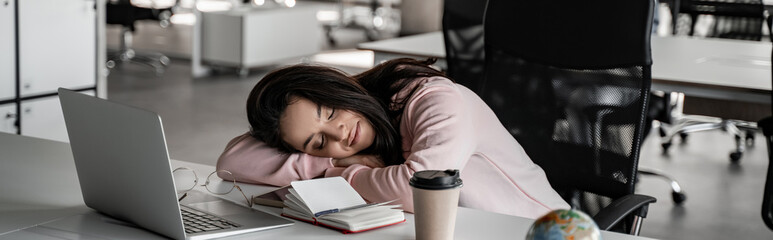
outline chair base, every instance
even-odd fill
[[[155,74],[159,76],[163,74],[171,61],[168,57],[160,53],[138,53],[134,50],[130,48],[132,40],[132,31],[130,27],[123,26],[121,34],[120,49],[117,51],[109,51],[107,59],[106,66],[110,69],[117,67],[119,63],[134,63],[146,66],[152,68]]]
[[[683,142],[686,140],[689,133],[709,130],[720,129],[731,133],[735,136],[736,148],[729,155],[731,162],[735,163],[739,162],[747,145],[753,145],[755,133],[757,129],[756,123],[737,120],[733,120],[710,117],[694,115],[684,115],[675,121],[674,126],[666,131],[664,126],[660,125],[660,132],[662,137],[661,141],[661,145],[665,154],[667,154],[668,150],[672,144],[674,136],[678,135],[681,137]]]
[[[660,121],[665,121],[672,127],[665,127],[665,122],[659,122],[658,127],[661,138],[661,145],[664,154],[668,154],[668,149],[672,146],[673,140],[677,135],[681,137],[683,143],[687,141],[689,133],[709,130],[720,129],[731,133],[735,136],[736,144],[736,148],[729,155],[731,162],[735,163],[739,162],[747,145],[753,145],[755,134],[757,127],[757,123],[738,120],[724,119],[716,117],[683,114],[685,97],[684,93],[671,92],[664,94],[666,107],[665,108],[666,113],[656,119]]]
[[[134,63],[146,66],[152,68],[155,74],[160,76],[165,72],[166,68],[171,61],[168,57],[162,54],[158,53],[138,54],[132,49],[126,49],[128,50],[113,53],[109,54],[108,60],[106,65],[110,70],[118,66],[118,64],[129,63]]]

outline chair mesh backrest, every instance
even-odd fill
[[[593,193],[585,196],[615,198],[633,193],[644,122],[651,81],[650,70],[651,63],[649,38],[653,5],[651,0],[598,0],[584,1],[562,0],[521,1],[503,0],[489,0],[485,20],[486,56],[486,77],[481,96],[495,112],[503,124],[516,138],[531,158],[545,170],[553,187],[575,206],[593,215],[609,201],[601,201],[599,207],[574,202],[576,193]]]
[[[132,5],[131,0],[118,0],[116,1],[106,1],[105,14],[105,20],[107,24],[119,24],[129,28],[131,31],[135,31],[134,23],[139,20],[151,20],[158,21],[162,19],[162,13],[166,11],[171,11],[173,8],[149,8]]]
[[[710,15],[714,16],[714,21],[707,35],[709,37],[761,41],[763,24],[765,20],[764,11],[764,6],[761,0],[682,0],[679,12],[691,14],[692,16],[703,15]],[[697,20],[694,16],[693,21]]]
[[[442,23],[446,53],[446,61],[448,66],[447,75],[456,82],[469,88],[477,93],[480,89],[484,73],[484,46],[483,23],[483,16],[486,4],[486,0],[446,0],[444,3],[444,10]]]

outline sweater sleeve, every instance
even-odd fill
[[[409,151],[405,164],[390,166],[383,168],[371,168],[361,165],[354,165],[342,170],[330,171],[326,176],[334,176],[339,174],[343,177],[367,200],[371,202],[380,202],[398,199],[397,203],[402,204],[405,211],[413,212],[412,191],[409,181],[415,171],[429,170],[461,169],[469,159],[475,148],[473,144],[473,126],[464,102],[460,92],[451,83],[425,87],[412,96],[405,108],[402,126],[403,141],[409,141],[413,143],[403,143],[403,149]],[[404,136],[411,136],[407,140]]]
[[[248,132],[231,140],[227,145],[217,162],[216,169],[229,171],[233,173],[237,181],[250,183],[283,186],[288,184],[292,181],[310,179],[324,175],[326,170],[333,167],[332,163],[330,158],[317,157],[301,153],[294,153],[292,154],[282,153],[249,135]],[[231,180],[230,174],[218,173],[218,176],[227,180]]]

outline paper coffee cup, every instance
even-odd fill
[[[410,180],[410,184],[413,188],[414,217],[416,240],[422,240],[449,239],[453,239],[458,202],[460,192],[462,185],[458,170],[428,170],[416,172]]]

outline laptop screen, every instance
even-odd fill
[[[61,88],[58,91],[83,196],[86,205],[96,210],[116,218],[129,221],[142,227],[172,238],[183,239],[185,235],[173,180],[169,158],[160,117],[153,112],[112,102]]]

